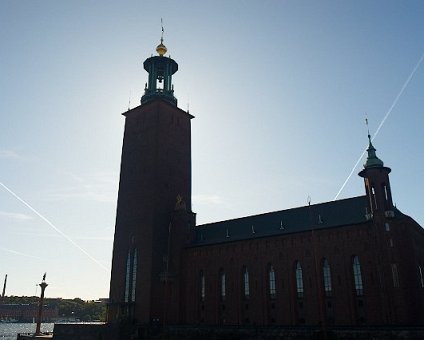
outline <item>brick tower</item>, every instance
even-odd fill
[[[137,325],[158,324],[175,324],[181,322],[182,294],[179,284],[182,273],[180,269],[181,250],[190,240],[195,221],[194,215],[191,211],[191,120],[193,116],[177,107],[177,101],[173,93],[172,76],[178,69],[178,63],[165,55],[167,51],[162,39],[156,50],[159,55],[150,57],[144,61],[144,69],[150,74],[141,101],[141,105],[124,113],[125,119],[125,128],[122,151],[120,179],[114,240],[108,315],[108,322],[130,322]]]

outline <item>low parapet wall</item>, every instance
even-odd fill
[[[103,323],[66,323],[62,324],[54,324],[53,339],[56,340],[99,340],[114,339],[107,336],[111,331],[110,327]],[[117,340],[120,337],[116,337]]]
[[[174,339],[200,339],[205,340],[228,339],[235,340],[239,339],[248,340],[269,340],[273,339],[296,340],[318,340],[322,339],[331,340],[367,340],[371,339],[376,340],[420,340],[424,339],[424,327],[341,327],[329,329],[325,331],[317,327],[230,327],[204,327],[176,326],[168,328],[161,333],[162,338],[159,336],[142,338],[145,339],[167,339],[168,337]]]
[[[420,340],[424,339],[424,327],[342,327],[334,328],[324,331],[317,327],[233,327],[229,326],[221,327],[176,326],[164,328],[144,326],[138,327],[133,324],[55,324],[53,340],[108,340],[131,339],[156,340],[160,339],[187,340],[199,339],[206,340],[230,339],[235,340],[269,340],[274,339],[297,340],[318,340],[322,339],[331,340]]]

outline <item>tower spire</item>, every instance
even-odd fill
[[[373,145],[372,143],[372,139],[370,133],[368,124],[368,120],[367,118],[365,119],[368,130],[368,138],[369,144],[367,150],[367,154],[368,152],[367,158],[363,166],[366,168],[382,167],[384,166],[384,162],[377,157],[376,154],[376,150]]]

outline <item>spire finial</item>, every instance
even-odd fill
[[[367,127],[368,133],[368,137],[370,141],[370,133],[369,129],[368,118],[366,114],[365,122]]]
[[[372,141],[369,128],[369,123],[367,115],[366,116],[365,121],[367,128],[367,134],[369,142],[369,146],[368,149],[372,148],[373,150],[374,148],[372,144]]]
[[[164,28],[163,25],[163,20],[161,17],[161,36],[160,43],[156,48],[157,53],[162,57],[167,51],[167,49],[165,45],[163,43]]]
[[[163,43],[164,28],[163,25],[163,20],[161,17],[161,33],[162,31],[161,36],[161,43]]]
[[[374,148],[371,141],[370,127],[368,123],[368,116],[369,115],[365,114],[365,123],[367,127],[368,137],[368,149],[370,148]]]
[[[367,127],[368,131],[368,135],[369,145],[367,149],[367,154],[368,152],[366,163],[365,161],[364,168],[378,167],[382,167],[384,164],[376,155],[376,150],[372,144],[372,140],[369,129],[368,119],[366,116],[365,120]]]

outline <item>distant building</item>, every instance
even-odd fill
[[[376,151],[369,138],[368,157],[360,174],[365,184],[365,195],[341,200],[196,226],[195,215],[191,209],[191,120],[193,116],[177,107],[171,77],[178,69],[177,62],[165,56],[166,48],[162,43],[156,48],[159,55],[148,58],[143,65],[149,75],[141,105],[124,113],[126,117],[114,243],[108,315],[109,323],[129,322],[139,328],[152,325],[321,326],[403,326],[424,325],[424,231],[413,219],[394,207],[389,176],[390,171],[376,155]]]
[[[0,304],[0,320],[7,321],[32,322],[37,318],[39,306],[36,304]],[[43,322],[51,322],[55,321],[58,317],[58,307],[55,305],[43,305]]]
[[[99,298],[98,300],[94,301],[95,303],[106,304],[108,303],[109,299],[110,298]]]

